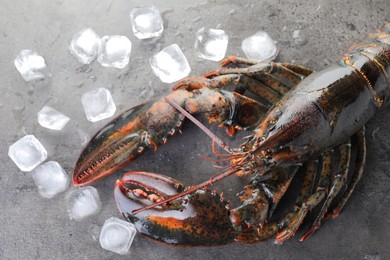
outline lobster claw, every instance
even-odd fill
[[[173,245],[187,246],[220,245],[234,241],[235,231],[229,217],[229,211],[227,208],[227,204],[219,195],[214,193],[207,189],[201,189],[192,194],[184,196],[183,198],[172,201],[165,205],[146,210],[133,215],[132,212],[135,210],[177,194],[186,189],[183,185],[176,180],[166,176],[158,174],[145,172],[129,172],[123,176],[121,181],[118,180],[115,186],[114,193],[118,209],[127,220],[134,223],[138,231],[149,237],[162,242]]]
[[[75,186],[82,186],[87,185],[112,173],[119,169],[123,165],[137,157],[143,150],[143,146],[142,137],[139,130],[141,130],[137,121],[138,115],[150,107],[153,102],[149,102],[139,105],[127,111],[110,122],[95,134],[82,152],[76,164],[72,179]]]
[[[83,150],[76,164],[73,176],[73,185],[80,186],[88,185],[116,171],[139,156],[145,149],[150,147],[156,150],[159,145],[164,142],[165,138],[176,131],[184,118],[181,114],[164,101],[155,99],[129,109],[110,122],[100,130],[94,136]],[[160,114],[149,112],[151,110],[160,110]]]

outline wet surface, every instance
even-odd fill
[[[147,5],[152,1],[62,1],[17,1],[2,3],[0,19],[0,72],[2,95],[0,99],[1,136],[0,175],[0,259],[126,259],[130,256],[122,256],[103,250],[96,239],[96,230],[108,217],[119,216],[114,202],[113,187],[116,179],[120,177],[123,171],[93,185],[98,189],[103,204],[101,213],[80,222],[70,220],[65,209],[65,194],[60,195],[52,199],[45,199],[39,195],[30,173],[21,172],[7,155],[9,146],[26,134],[34,134],[48,150],[49,160],[57,160],[68,173],[72,171],[86,136],[91,137],[107,120],[96,123],[87,122],[81,103],[81,94],[99,87],[104,87],[110,90],[119,111],[170,90],[171,85],[161,83],[150,67],[148,58],[170,44],[177,43],[185,54],[192,69],[191,75],[198,75],[219,67],[216,62],[198,60],[193,50],[196,31],[203,26],[224,29],[229,35],[228,55],[243,56],[241,41],[259,30],[267,31],[276,42],[280,52],[277,60],[295,62],[318,70],[339,58],[350,44],[355,43],[390,19],[390,4],[388,0],[326,1],[230,1],[222,4],[215,1],[159,1],[157,6],[162,13],[165,29],[162,37],[157,40],[140,41],[133,36],[128,14],[134,6]],[[315,235],[303,243],[294,238],[282,245],[274,245],[272,240],[253,245],[232,244],[213,248],[180,248],[168,247],[141,236],[135,238],[130,255],[133,259],[319,259],[388,259],[390,255],[388,244],[390,238],[389,205],[390,133],[389,129],[390,109],[386,108],[367,123],[367,143],[368,153],[365,173],[345,209],[337,219],[326,221]],[[163,172],[187,184],[203,181],[216,172],[211,162],[198,158],[197,153],[212,156],[209,139],[191,124],[185,124],[183,135],[172,138],[157,153],[147,152],[126,169]],[[82,65],[69,53],[67,46],[74,33],[86,27],[92,27],[100,36],[118,34],[126,35],[132,41],[133,47],[129,66],[121,70],[101,67],[96,61],[89,65]],[[26,83],[14,67],[13,61],[21,49],[34,49],[44,56],[52,75],[51,79],[34,83]],[[37,113],[45,105],[50,105],[72,119],[62,131],[57,132],[42,128],[37,121]],[[232,177],[217,187],[228,193],[238,189],[246,181]],[[214,125],[209,127],[226,141],[230,139]],[[231,141],[241,143],[238,136]],[[304,234],[302,229],[297,236]]]

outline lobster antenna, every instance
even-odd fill
[[[216,175],[216,176],[209,179],[209,180],[197,185],[191,187],[187,190],[177,194],[169,197],[161,201],[152,204],[132,211],[131,214],[134,215],[146,210],[153,208],[177,199],[189,194],[196,192],[198,190],[210,185],[214,184],[214,183],[223,179],[237,172],[239,170],[237,169],[231,169],[229,170],[221,173]]]
[[[205,126],[198,120],[190,114],[184,109],[173,101],[168,99],[169,98],[164,98],[165,101],[176,109],[189,119],[203,131],[210,137],[212,138],[213,142],[215,142],[222,148],[229,153],[232,153],[231,147],[230,149],[226,143],[225,143],[220,139]]]

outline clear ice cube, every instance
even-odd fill
[[[69,187],[70,179],[64,170],[58,162],[53,161],[49,161],[39,166],[32,172],[32,176],[34,181],[37,186],[40,195],[46,198],[51,198],[62,192],[66,191]]]
[[[100,88],[87,92],[82,95],[82,103],[86,116],[89,121],[94,122],[110,117],[115,113],[116,107],[109,90],[105,88]]]
[[[157,37],[161,36],[163,29],[163,21],[159,10],[154,6],[150,6],[152,7],[148,7],[134,8],[130,13],[130,18],[133,32],[136,37],[140,39],[145,39]]]
[[[198,54],[198,57],[209,60],[218,61],[222,60],[225,56],[228,44],[228,36],[226,32],[219,29],[214,29],[201,27],[203,28],[199,29],[196,35],[195,48]]]
[[[38,113],[38,123],[43,127],[53,130],[61,130],[68,123],[70,119],[66,116],[55,109],[49,106],[44,106]]]
[[[10,146],[8,151],[8,155],[19,168],[23,171],[27,172],[32,170],[41,163],[47,158],[47,151],[35,136],[31,135],[26,135]]]
[[[68,213],[70,218],[77,220],[81,220],[87,217],[98,213],[101,209],[101,203],[99,195],[97,191],[94,187],[90,186],[79,188],[71,191],[67,193],[66,198],[66,204]]]
[[[119,254],[125,254],[128,252],[136,233],[136,229],[134,225],[126,221],[114,217],[110,217],[112,218],[107,219],[104,224],[101,231],[99,240],[102,248]]]
[[[14,61],[14,64],[17,69],[22,77],[26,81],[30,81],[42,79],[51,76],[49,72],[46,64],[45,59],[36,52],[32,50],[25,49],[21,51]]]
[[[109,67],[113,67],[121,69],[125,67],[129,62],[132,45],[130,41],[126,36],[116,35],[110,36],[104,36],[102,39],[102,43],[101,50],[98,56],[98,61],[102,66]]]
[[[160,80],[166,83],[171,83],[179,80],[185,77],[190,73],[191,69],[187,60],[183,53],[177,44],[172,44],[161,51],[151,58],[150,61],[151,66],[156,76],[160,77]]]
[[[99,36],[90,28],[85,28],[74,35],[69,45],[69,50],[72,55],[76,57],[78,61],[84,64],[89,64],[96,58],[101,47],[101,40]]]
[[[242,48],[247,58],[265,62],[266,61],[270,61],[274,59],[277,55],[279,50],[276,46],[274,41],[265,31],[260,31],[255,34],[243,40],[242,44]]]

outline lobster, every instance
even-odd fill
[[[82,152],[76,164],[73,176],[74,186],[88,185],[116,171],[133,160],[148,148],[156,149],[167,141],[168,137],[179,131],[186,116],[212,136],[214,153],[227,163],[224,169],[203,183],[193,186],[186,186],[171,177],[154,173],[138,171],[128,172],[115,184],[114,193],[118,209],[127,220],[134,223],[138,231],[158,241],[177,246],[205,246],[220,245],[235,241],[243,243],[254,243],[275,236],[275,242],[281,243],[293,237],[310,210],[322,205],[313,223],[300,240],[305,240],[319,228],[323,219],[338,216],[362,175],[366,156],[366,146],[364,126],[371,117],[389,103],[390,91],[390,25],[388,22],[382,29],[369,35],[363,42],[352,46],[341,60],[317,72],[297,64],[270,62],[266,63],[235,57],[231,57],[221,62],[221,68],[210,72],[201,77],[189,77],[178,82],[171,93],[161,98],[152,100],[127,110],[109,123],[96,134]],[[250,181],[238,195],[241,204],[232,210],[222,195],[209,189],[210,185],[234,174],[243,177],[251,177]],[[211,133],[191,115],[202,114],[211,122],[217,122],[226,127],[230,136],[239,130],[248,130],[252,131],[243,144],[236,148],[230,148]],[[279,216],[273,217],[275,210],[297,172],[305,175],[292,209]],[[256,95],[256,100],[243,95],[248,91]],[[219,153],[215,147],[218,143],[227,153]],[[351,148],[356,150],[355,161],[351,159]],[[224,89],[230,85],[234,86],[233,92]]]

